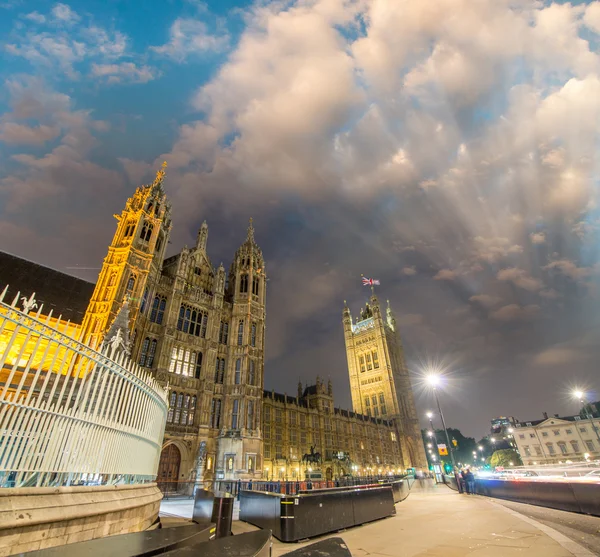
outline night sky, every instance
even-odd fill
[[[94,281],[115,228],[114,218],[136,186],[150,181],[163,160],[168,161],[166,188],[175,208],[171,254],[192,243],[203,219],[209,223],[209,254],[213,263],[229,265],[252,216],[268,272],[266,387],[295,395],[297,382],[331,377],[338,406],[350,407],[341,316],[345,298],[355,317],[370,293],[360,282],[360,273],[381,280],[380,300],[389,299],[398,318],[421,414],[433,406],[421,378],[429,365],[445,370],[447,381],[441,398],[448,424],[480,438],[489,428],[489,420],[501,414],[536,420],[543,412],[573,414],[578,408],[568,395],[575,384],[591,391],[600,387],[598,147],[600,116],[600,2],[553,3],[530,0],[339,0],[237,1],[92,0],[58,4],[42,1],[0,0],[0,113],[0,249]]]

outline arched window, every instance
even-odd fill
[[[215,375],[215,383],[218,384],[223,384],[224,379],[225,365],[225,359],[223,358],[217,358],[216,360]]]
[[[255,383],[255,361],[251,359],[249,361],[248,382],[249,385],[254,385]]]
[[[169,412],[168,410],[167,422],[172,424],[174,415],[174,410],[176,402],[177,397],[177,393],[173,391],[170,395]]]
[[[243,274],[241,275],[240,276],[240,293],[247,293],[248,291],[248,276],[247,274]]]
[[[151,238],[153,229],[153,225],[151,223],[147,223],[145,222],[142,228],[142,232],[141,233],[140,238],[142,241],[149,242]]]
[[[224,344],[226,345],[228,341],[228,323],[226,322],[221,322],[220,326],[219,337],[219,343]]]
[[[139,364],[140,366],[145,367],[147,357],[150,344],[150,338],[146,337],[143,341],[140,353]]]
[[[190,402],[190,398],[191,398],[189,394],[186,394],[184,399],[184,403],[182,407],[181,420],[180,424],[186,425],[188,420],[188,413]]]
[[[259,278],[257,277],[253,277],[252,286],[252,294],[256,296],[260,295],[259,294]]]
[[[133,292],[135,286],[135,282],[136,280],[135,275],[132,274],[129,279],[127,284],[126,291],[129,295],[130,294]]]
[[[205,338],[206,334],[208,318],[208,313],[191,308],[187,306],[181,305],[177,325],[177,329],[186,333],[203,338]]]
[[[238,385],[241,383],[241,360],[239,357],[236,361],[235,366],[235,384]]]
[[[220,428],[221,406],[221,399],[215,398],[212,400],[211,419],[211,428]]]
[[[183,399],[184,397],[183,393],[179,393],[177,397],[177,404],[175,409],[174,422],[174,423],[179,424],[180,422],[181,412],[181,408],[183,403]]]
[[[146,365],[145,367],[151,368],[153,365],[155,355],[157,346],[157,341],[158,340],[154,339],[151,341],[146,361]]]
[[[158,235],[160,236],[157,239],[155,249],[156,252],[159,253],[161,249],[163,241],[163,239],[162,235]]]
[[[198,352],[198,353],[196,357],[195,374],[195,379],[200,379],[201,375],[201,371],[202,365],[203,356],[202,352]]]
[[[238,326],[238,338],[237,343],[240,347],[243,343],[244,322],[244,320],[240,320]]]
[[[142,298],[142,302],[140,308],[140,313],[144,313],[145,310],[147,305],[148,297],[149,293],[149,289],[150,288],[146,287]]]

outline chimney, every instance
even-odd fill
[[[547,412],[543,412],[543,417],[544,419],[548,419],[548,415]]]

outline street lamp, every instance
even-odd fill
[[[579,400],[581,404],[581,408],[583,411],[586,417],[590,422],[592,428],[595,433],[599,443],[600,443],[600,434],[597,428],[593,422],[592,416],[590,414],[587,406],[587,402],[585,399],[585,392],[584,392],[577,389],[573,391],[573,396]]]
[[[431,387],[433,391],[440,416],[447,441],[447,445],[451,460],[454,471],[456,466],[453,449],[449,437],[448,432],[439,400],[437,389],[441,384],[441,378],[438,374],[430,373],[427,377],[427,382]]]

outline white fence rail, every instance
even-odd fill
[[[96,351],[68,333],[74,328],[68,323],[54,318],[51,313],[42,319],[42,306],[34,313],[37,306],[33,295],[28,299],[22,296],[23,310],[17,308],[20,292],[10,304],[5,301],[7,286],[0,295],[0,487],[75,485],[99,483],[137,483],[154,480],[157,472],[168,406],[167,393],[147,372],[134,363],[122,352],[116,355],[117,347],[108,346]]]

